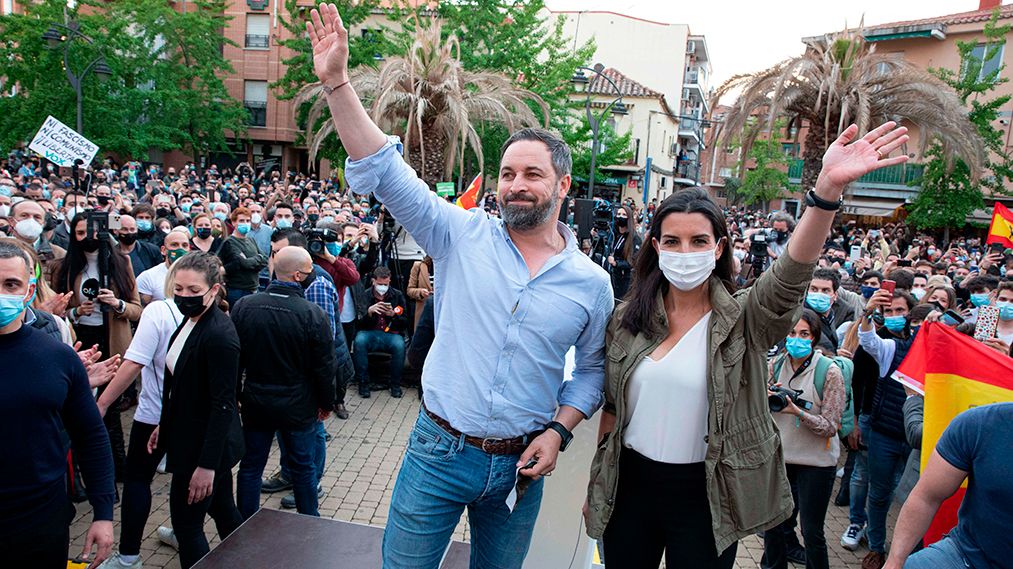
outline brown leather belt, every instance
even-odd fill
[[[522,454],[532,440],[544,432],[544,429],[526,435],[510,439],[482,438],[465,435],[465,442],[487,453],[497,455],[507,455]],[[434,422],[454,437],[460,437],[463,433],[451,426],[449,422],[430,411],[423,402],[422,408]]]

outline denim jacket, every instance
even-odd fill
[[[767,405],[767,349],[786,337],[796,321],[816,263],[800,264],[785,253],[749,289],[730,294],[715,276],[709,281],[712,309],[708,335],[708,446],[705,458],[706,484],[716,548],[719,553],[740,538],[775,526],[792,515],[793,503],[785,469],[780,437]],[[587,534],[600,539],[613,511],[618,485],[618,467],[626,420],[626,390],[628,380],[641,360],[656,349],[668,334],[669,326],[660,291],[651,328],[656,333],[642,332],[635,336],[620,326],[627,305],[616,308],[606,334],[605,411],[616,414],[615,426],[600,442],[592,464],[588,492],[589,516]]]

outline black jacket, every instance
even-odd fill
[[[194,326],[175,365],[176,374],[165,371],[159,434],[159,446],[167,452],[167,471],[176,474],[190,474],[198,467],[219,471],[230,469],[240,461],[245,451],[243,434],[236,397],[240,344],[234,326],[227,316],[213,304]],[[186,322],[170,337],[170,347]]]
[[[336,395],[335,375],[336,371],[334,337],[327,314],[320,307],[305,299],[303,288],[274,282],[264,292],[241,298],[231,313],[242,347],[238,370],[246,374],[241,396],[244,427],[256,430],[304,430],[317,422],[317,408],[328,409],[333,405]]]
[[[873,429],[898,441],[905,442],[906,438],[904,423],[903,405],[906,400],[906,392],[903,385],[891,378],[892,374],[899,366],[906,356],[913,342],[913,336],[905,339],[895,337],[896,349],[891,366],[887,374],[879,379],[873,399],[871,414],[871,424]]]
[[[368,313],[368,309],[377,302],[373,287],[368,287],[360,297],[355,299],[355,303],[357,322],[357,330],[373,330],[377,323],[377,317]],[[401,307],[401,314],[392,318],[390,332],[399,333],[407,328],[408,322],[405,297],[401,291],[391,286],[386,293],[386,301],[390,303],[393,308]]]

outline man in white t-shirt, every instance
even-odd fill
[[[152,302],[165,299],[164,290],[165,281],[169,268],[174,261],[190,251],[190,236],[186,228],[175,228],[165,236],[161,249],[164,261],[140,274],[137,279],[137,285],[142,305],[146,306]]]

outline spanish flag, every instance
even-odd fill
[[[471,183],[466,191],[457,199],[456,204],[464,209],[469,210],[477,207],[477,203],[478,193],[481,186],[481,181],[482,173],[479,173]],[[1011,219],[1013,219],[1013,214],[1011,214]]]
[[[987,244],[998,243],[1003,245],[1007,248],[1013,248],[1013,212],[997,201],[994,206],[993,214],[986,242]]]
[[[1013,401],[1013,358],[1002,355],[970,337],[960,333],[941,323],[925,323],[920,329],[908,354],[893,376],[898,381],[925,396],[921,464],[923,471],[937,442],[950,422],[960,413],[974,407],[1000,402]],[[925,537],[926,545],[938,541],[956,525],[958,509],[966,488],[966,482],[956,494],[942,504]]]

